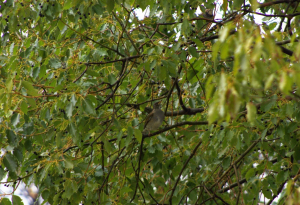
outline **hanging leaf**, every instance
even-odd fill
[[[110,12],[113,10],[115,5],[114,6],[115,2],[114,0],[107,0],[107,11]]]
[[[26,90],[29,95],[35,96],[39,96],[38,91],[33,87],[32,83],[31,83],[27,81],[22,81],[22,85]]]

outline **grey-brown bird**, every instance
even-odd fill
[[[165,116],[163,111],[161,109],[161,101],[158,101],[160,102],[156,102],[153,106],[153,109],[151,113],[147,116],[145,120],[145,124],[144,128],[143,133],[150,133],[150,131],[156,130],[160,127],[163,122]]]

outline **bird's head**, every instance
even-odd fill
[[[153,106],[154,109],[158,109],[161,108],[161,101],[157,101],[159,102],[155,102]]]

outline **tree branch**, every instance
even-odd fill
[[[174,185],[172,189],[172,191],[169,198],[169,203],[172,204],[172,201],[173,195],[177,186],[177,185],[184,170],[187,166],[189,162],[195,154],[198,148],[202,143],[202,140],[200,139],[198,144],[197,144],[189,157],[183,166],[180,172]]]

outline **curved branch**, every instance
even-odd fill
[[[115,164],[119,159],[119,157],[122,153],[126,147],[125,145],[120,152],[118,156],[113,162],[108,173],[106,178],[104,180],[100,188],[99,189],[99,193],[101,191],[109,177],[110,173],[111,173],[113,168]]]
[[[197,150],[202,143],[202,142],[201,138],[198,144],[197,144],[189,157],[183,166],[180,172],[174,185],[172,189],[171,195],[170,195],[169,199],[169,203],[172,204],[172,198],[178,183],[182,174],[184,170],[187,166],[189,162],[196,153]]]
[[[123,63],[122,68],[119,75],[119,79],[113,84],[117,86],[114,88],[116,89],[112,90],[112,93],[108,95],[106,99],[105,99],[103,103],[101,103],[98,107],[97,106],[95,110],[97,110],[112,98],[117,90],[120,84],[120,82],[125,72],[124,73],[125,69],[127,60],[123,61]],[[111,86],[113,86],[112,84]]]
[[[174,79],[174,82],[172,86],[172,87],[167,95],[167,101],[165,111],[166,114],[168,107],[169,103],[169,99],[172,93],[175,86],[175,82],[179,81],[178,80],[178,76]],[[181,73],[182,69],[182,65],[180,65],[177,74],[178,72],[178,75]]]
[[[88,70],[89,64],[86,64],[86,68],[80,76],[76,78],[73,82],[74,83],[80,79],[86,72]]]
[[[131,200],[131,202],[133,201],[136,195],[139,184],[138,185],[139,181],[140,167],[140,166],[142,158],[143,152],[143,146],[144,138],[142,138],[140,146],[140,153],[139,157],[138,166],[136,174],[136,178],[137,178],[135,191]]]
[[[245,178],[241,180],[228,186],[228,187],[221,189],[216,192],[220,193],[224,193],[233,188],[242,184],[247,182],[246,178]]]
[[[133,48],[134,47],[138,54],[140,54],[140,52],[138,48],[136,46],[134,42],[128,32],[125,28],[123,24],[120,19],[116,16],[114,12],[112,12],[112,13],[115,18],[119,23],[121,25],[123,32],[124,30],[127,35],[129,39],[132,44]]]
[[[185,112],[189,113],[189,108],[187,108],[184,104],[182,98],[182,97],[181,93],[182,95],[177,79],[174,83],[177,90],[178,98],[179,98],[179,102],[181,106]]]
[[[278,46],[280,47],[282,52],[290,56],[292,56],[293,55],[293,51],[290,50],[282,46]]]

